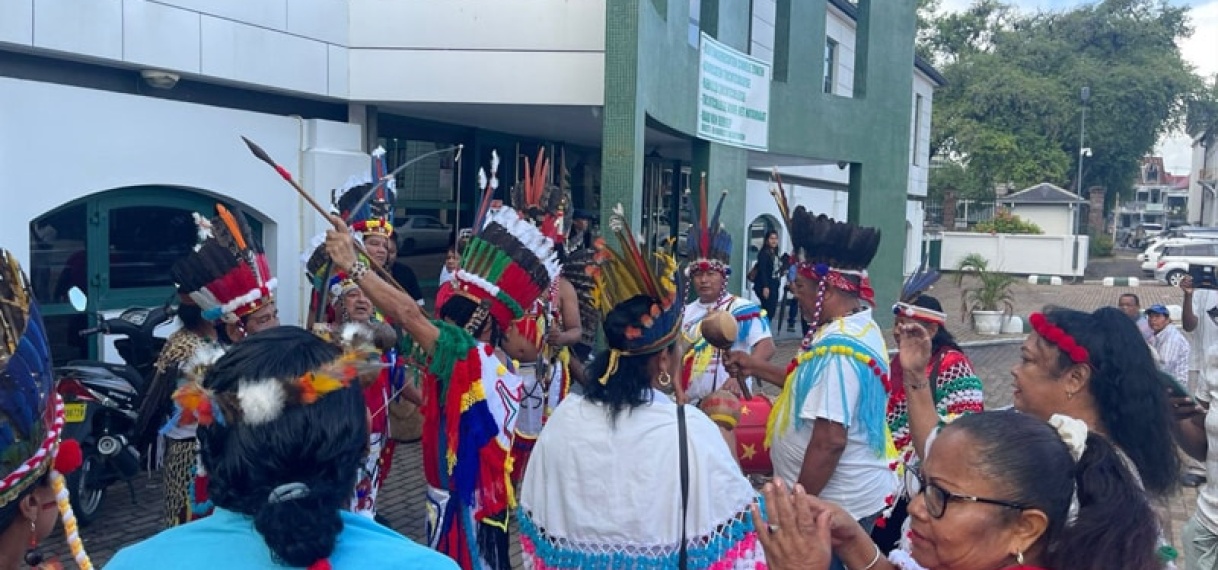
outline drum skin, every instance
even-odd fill
[[[741,401],[740,420],[734,431],[739,462],[745,474],[770,475],[773,470],[769,450],[765,448],[766,426],[772,407],[772,400],[763,394],[754,394],[749,400]]]

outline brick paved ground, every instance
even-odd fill
[[[161,510],[159,476],[141,475],[135,483],[138,502],[133,504],[123,485],[112,487],[107,495],[100,520],[82,529],[82,536],[96,564],[103,565],[118,548],[151,535],[159,529]],[[1114,305],[1120,292],[1132,291],[1140,295],[1144,307],[1154,303],[1179,304],[1179,290],[1159,285],[1146,285],[1136,289],[1107,288],[1092,284],[1053,286],[1038,286],[1019,284],[1014,289],[1017,303],[1015,314],[1024,316],[1048,304],[1091,310],[1104,305]],[[383,513],[395,529],[414,540],[420,540],[424,530],[423,483],[420,472],[419,445],[415,443],[400,446],[381,503]],[[948,326],[965,345],[985,386],[986,405],[992,408],[1011,404],[1010,368],[1018,357],[1017,345],[1023,335],[987,337],[970,332],[956,319]],[[1197,491],[1189,489],[1172,498],[1161,510],[1169,523],[1167,533],[1169,540],[1176,542],[1180,528],[1194,509]],[[952,314],[958,311],[959,290],[945,281],[934,292]],[[777,359],[790,359],[798,348],[798,339],[783,332],[780,337]],[[61,536],[57,534],[46,545],[68,561]]]

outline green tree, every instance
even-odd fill
[[[1107,187],[1109,199],[1129,191],[1141,158],[1150,153],[1161,134],[1185,126],[1185,114],[1201,83],[1181,57],[1176,40],[1190,35],[1186,8],[1170,6],[1155,0],[1106,0],[1062,12],[1021,13],[999,0],[979,0],[964,12],[939,15],[932,19],[931,32],[921,38],[923,49],[930,53],[949,83],[936,93],[931,148],[939,168],[930,176],[933,195],[943,191],[934,185],[952,182],[963,195],[990,196],[996,184],[1013,183],[1018,189],[1046,181],[1071,189],[1079,187],[1077,176],[1082,86],[1090,89],[1084,145],[1093,152],[1084,162],[1082,189],[1095,185]]]

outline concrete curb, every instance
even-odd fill
[[[1140,279],[1136,277],[1107,277],[1102,280],[1102,286],[1109,287],[1117,286],[1122,287],[1140,287]]]
[[[1029,275],[1027,280],[1029,284],[1036,285],[1048,285],[1059,286],[1063,284],[1062,278],[1058,276]]]
[[[1019,335],[1010,337],[982,340],[961,342],[960,345],[963,348],[978,348],[995,346],[1012,345],[1022,344],[1028,335]]]

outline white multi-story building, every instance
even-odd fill
[[[1218,133],[1209,132],[1195,138],[1192,145],[1192,156],[1188,200],[1189,222],[1205,226],[1218,226]]]

